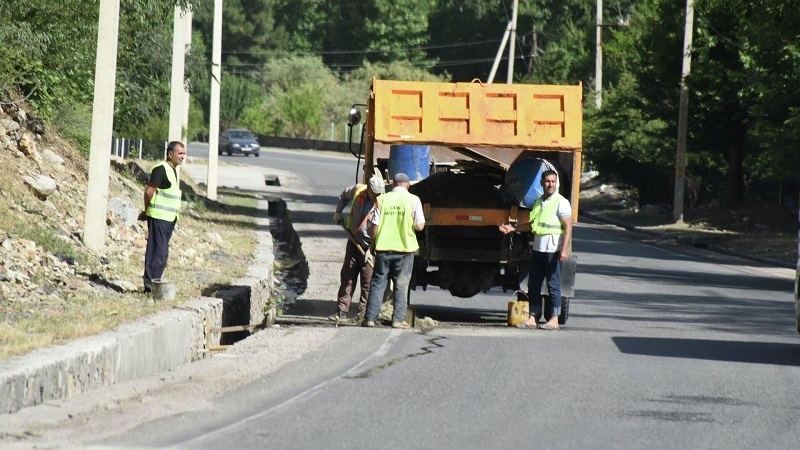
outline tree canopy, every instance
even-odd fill
[[[264,133],[321,138],[329,137],[331,122],[342,123],[350,104],[365,102],[371,77],[465,81],[487,79],[511,13],[511,0],[224,0],[221,116],[224,124],[247,126]],[[515,83],[582,84],[585,92],[584,160],[606,178],[621,181],[639,189],[642,203],[670,203],[673,187],[685,12],[685,3],[672,0],[636,0],[604,4],[603,45],[603,107],[594,108],[596,4],[582,0],[520,0],[514,67]],[[753,4],[730,0],[696,0],[691,73],[686,81],[690,93],[687,150],[687,197],[690,205],[714,201],[737,202],[747,196],[772,193],[782,181],[798,178],[800,125],[800,9],[790,0],[766,0]],[[39,115],[72,131],[87,128],[90,115],[97,29],[98,3],[72,0],[23,0],[0,3],[0,103],[26,98]],[[151,134],[162,129],[168,111],[173,9],[176,3],[193,8],[194,32],[185,79],[193,95],[191,133],[206,131],[209,88],[212,2],[141,0],[121,0],[115,131],[129,134]],[[508,60],[503,54],[495,81],[505,80]]]

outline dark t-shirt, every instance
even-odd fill
[[[155,168],[151,173],[149,184],[154,185],[161,189],[165,190],[171,188],[171,183],[168,178],[164,165]],[[175,168],[172,168],[175,173],[175,178],[177,178],[177,174]]]

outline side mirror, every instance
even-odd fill
[[[353,126],[358,124],[361,120],[361,111],[354,107],[350,110],[348,117],[348,125],[352,127]]]

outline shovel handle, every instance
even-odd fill
[[[366,256],[366,252],[364,251],[360,245],[356,240],[355,237],[349,228],[344,225],[341,225],[341,226],[347,235],[349,241],[351,241],[358,250],[360,254],[364,257]],[[369,265],[373,268],[373,263],[370,261]]]

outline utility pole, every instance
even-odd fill
[[[494,61],[487,83],[492,84],[498,68],[503,53],[509,37],[512,26],[512,22],[509,22],[505,30],[502,40]]]
[[[184,89],[183,108],[181,119],[182,141],[188,150],[189,135],[188,137],[189,127],[190,95],[188,89]],[[187,9],[184,21],[185,31],[184,29],[185,36],[184,57],[191,50],[192,36],[192,11]]]
[[[527,73],[529,75],[531,74],[535,65],[535,60],[539,54],[538,41],[538,36],[535,25],[533,25],[532,30],[532,42],[531,49],[528,62]]]
[[[186,41],[186,27],[185,20],[191,20],[191,14],[188,10],[184,12],[179,5],[174,8],[173,39],[172,66],[170,94],[169,129],[168,141],[184,141],[182,128],[185,111],[184,101],[186,96],[185,91],[184,84]]]
[[[602,102],[602,72],[603,24],[603,0],[597,0],[596,35],[596,66],[595,70],[596,72],[595,81],[596,103],[596,108],[601,110]]]
[[[217,194],[218,144],[219,132],[219,118],[221,67],[221,44],[223,0],[214,0],[214,11],[212,43],[212,57],[209,120],[208,159],[207,184],[207,195],[210,200],[217,200]]]
[[[507,79],[507,84],[513,84],[514,66],[515,53],[516,41],[516,33],[518,10],[518,0],[514,0],[513,4],[511,25],[509,41],[510,41],[509,52],[508,70]]]
[[[674,193],[673,220],[677,223],[683,221],[684,187],[685,181],[686,153],[686,142],[688,113],[689,93],[686,83],[686,78],[689,76],[691,67],[691,52],[693,32],[693,6],[694,0],[686,0],[685,30],[683,54],[683,61],[680,92],[679,114],[675,180]]]
[[[119,19],[120,0],[100,0],[93,107],[88,178],[83,242],[92,252],[101,253],[104,248],[108,199],[111,143],[113,132],[113,124]]]

